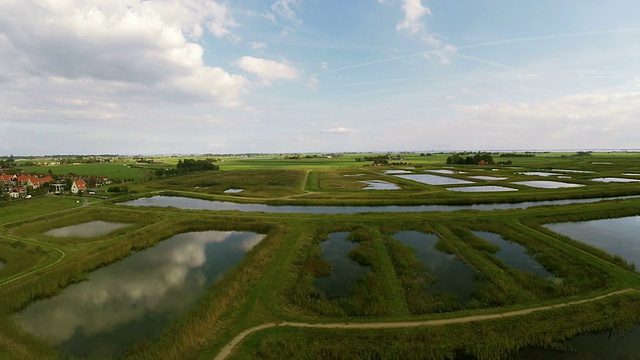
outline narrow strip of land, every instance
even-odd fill
[[[589,298],[550,305],[533,307],[524,309],[492,314],[476,315],[445,319],[413,321],[391,322],[351,323],[310,323],[294,322],[266,323],[245,330],[232,339],[228,344],[224,346],[214,360],[222,360],[227,358],[235,347],[248,336],[256,332],[273,327],[287,327],[310,328],[335,329],[358,329],[362,330],[371,329],[386,329],[405,328],[425,326],[441,326],[451,324],[468,323],[472,322],[485,321],[494,319],[527,315],[535,312],[561,308],[600,300],[609,297],[632,292],[637,292],[639,289],[631,288],[625,289]]]
[[[54,246],[43,244],[38,242],[34,242],[12,237],[6,235],[0,234],[0,238],[4,238],[9,240],[16,241],[31,245],[38,246],[45,248],[54,250],[60,254],[60,257],[51,263],[34,269],[25,273],[16,276],[8,279],[0,283],[0,288],[13,282],[28,276],[51,267],[61,262],[65,258],[66,254],[63,250]]]

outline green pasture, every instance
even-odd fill
[[[182,232],[207,230],[253,231],[268,236],[208,290],[203,297],[166,328],[159,339],[139,343],[126,354],[129,359],[211,359],[238,334],[260,324],[289,322],[320,324],[347,323],[412,322],[487,315],[551,305],[560,307],[516,316],[469,323],[389,329],[339,329],[278,326],[252,333],[233,350],[231,358],[326,358],[411,358],[418,350],[425,358],[442,359],[458,356],[505,359],[526,346],[559,347],[563,340],[581,333],[614,329],[624,330],[640,322],[640,293],[632,291],[594,300],[618,290],[640,289],[640,278],[635,269],[620,258],[542,227],[546,223],[640,216],[640,199],[633,198],[592,203],[534,207],[516,210],[348,214],[335,215],[222,212],[160,208],[131,207],[105,202],[77,203],[77,197],[53,196],[11,202],[0,206],[0,260],[6,265],[0,269],[0,357],[10,359],[57,359],[67,357],[45,341],[26,334],[15,321],[14,314],[38,299],[54,296],[69,285],[84,279],[88,273]],[[305,204],[458,204],[640,195],[640,184],[594,183],[592,177],[621,177],[623,173],[640,173],[639,154],[614,153],[577,157],[572,154],[544,153],[529,158],[513,157],[511,166],[445,166],[446,153],[429,156],[403,154],[411,165],[376,167],[355,160],[356,154],[327,159],[221,158],[221,170],[145,181],[131,186],[136,195],[166,193],[229,201]],[[438,236],[437,249],[464,262],[475,274],[471,301],[461,301],[454,294],[430,291],[435,279],[410,248],[393,239],[394,233],[411,230]],[[527,180],[562,180],[586,185],[575,189],[535,189],[518,186],[518,193],[452,193],[443,186],[422,184],[385,174],[383,170],[406,168],[418,173],[446,169],[464,172],[450,175],[432,174],[467,179],[470,174],[509,178],[474,183],[517,187],[509,182]],[[330,298],[315,286],[315,280],[329,273],[331,266],[322,257],[322,244],[330,233],[346,231],[357,247],[345,256],[370,269],[346,297]],[[474,235],[471,231],[489,231],[526,247],[527,253],[555,276],[547,280],[508,266],[495,256],[496,246]],[[128,223],[110,234],[92,238],[52,237],[44,234],[48,230],[95,220]],[[518,173],[555,169],[593,171],[588,173],[563,173],[571,179],[536,178]],[[401,191],[362,190],[362,180],[385,180],[401,186]],[[240,194],[223,194],[229,188],[244,189]],[[571,300],[580,304],[561,307]]]
[[[105,176],[112,180],[125,180],[132,179],[136,181],[140,181],[148,179],[155,166],[145,164],[123,163],[96,163],[66,164],[51,166],[20,166],[23,171],[35,174],[47,174],[50,170],[55,175],[61,175],[74,174],[82,176],[96,176],[101,177]]]

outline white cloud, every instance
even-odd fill
[[[285,61],[281,62],[248,56],[244,56],[235,63],[238,67],[247,72],[254,74],[266,84],[270,84],[270,81],[282,79],[289,80],[296,79],[299,75],[299,70],[294,66]]]
[[[484,137],[494,139],[495,143],[512,147],[519,142],[533,148],[569,148],[574,145],[583,147],[587,144],[599,144],[599,146],[614,148],[637,146],[634,136],[637,125],[637,118],[640,113],[640,92],[622,92],[618,93],[586,93],[562,97],[548,101],[533,103],[488,103],[474,106],[466,105],[454,107],[464,116],[455,124],[462,128],[474,129],[473,133],[479,140]],[[536,145],[531,145],[536,138],[540,139]],[[502,136],[502,140],[496,141],[496,136]]]
[[[442,64],[449,64],[451,57],[457,52],[457,48],[453,45],[444,43],[437,34],[431,33],[424,29],[423,21],[424,15],[432,16],[431,10],[427,7],[423,6],[421,0],[403,0],[402,7],[404,15],[404,19],[396,25],[396,30],[399,32],[405,31],[413,35],[418,34],[423,41],[434,48],[430,53],[435,55],[439,59]],[[431,58],[428,53],[425,57]]]
[[[295,12],[291,7],[299,7],[299,0],[278,0],[271,5],[271,9],[274,13],[280,17],[290,21],[295,24],[299,24],[302,22],[297,16]]]
[[[263,42],[255,42],[253,41],[249,43],[250,47],[254,50],[258,50],[262,49],[267,48],[267,44]]]
[[[306,85],[307,88],[311,90],[317,90],[319,86],[319,79],[315,76],[311,76],[313,77],[310,77]]]
[[[114,0],[107,2],[96,0],[76,0],[42,3],[32,0],[0,3],[0,52],[14,54],[13,59],[0,59],[0,67],[13,77],[47,79],[92,79],[102,87],[116,86],[111,91],[119,91],[125,83],[128,91],[140,91],[139,96],[150,98],[167,96],[167,88],[174,86],[170,93],[179,94],[186,100],[193,96],[192,100],[214,101],[224,105],[235,104],[247,81],[242,76],[232,75],[218,67],[206,66],[203,62],[203,48],[194,41],[203,35],[203,27],[216,37],[236,38],[229,29],[237,24],[230,18],[228,8],[213,1],[193,0],[142,1],[138,0]],[[62,86],[69,83],[55,83]]]
[[[399,31],[407,30],[410,33],[414,34],[423,29],[422,21],[422,17],[426,15],[431,15],[430,9],[422,5],[421,0],[403,0],[402,9],[404,13],[404,18],[401,22],[397,24],[396,29]]]
[[[346,134],[351,133],[355,130],[349,129],[351,128],[339,127],[334,127],[336,128],[324,129],[326,130],[321,130],[322,133],[335,134]]]
[[[324,71],[328,71],[329,70],[329,66],[328,62],[324,61],[322,62],[321,63],[321,67]]]

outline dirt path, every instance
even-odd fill
[[[66,254],[63,250],[54,246],[41,243],[33,242],[22,239],[11,237],[6,235],[0,234],[0,238],[3,238],[9,240],[16,241],[35,246],[39,246],[45,248],[54,250],[59,253],[60,257],[53,262],[38,268],[32,270],[22,274],[8,279],[0,283],[0,287],[3,287],[11,283],[23,278],[44,270],[53,266],[61,262],[65,258]]]
[[[350,323],[325,323],[319,324],[292,322],[270,323],[262,324],[245,330],[239,334],[226,345],[221,350],[214,360],[222,360],[227,358],[235,347],[249,335],[267,328],[276,327],[322,328],[325,329],[383,329],[406,328],[424,326],[441,326],[449,324],[467,323],[471,322],[484,321],[499,318],[503,318],[519,316],[530,314],[534,312],[560,308],[590,302],[597,301],[609,297],[626,293],[639,291],[634,288],[629,288],[594,297],[552,305],[534,307],[525,309],[493,314],[467,316],[463,317],[445,319],[416,321],[394,322]]]

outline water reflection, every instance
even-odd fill
[[[628,360],[636,360],[640,358],[640,327],[636,326],[631,332],[623,334],[616,332],[603,332],[595,334],[587,334],[577,336],[567,341],[570,350],[566,351],[557,351],[534,348],[523,349],[513,358],[519,360],[535,360],[539,359],[556,360],[572,360],[576,359],[585,360],[600,360],[605,359]]]
[[[469,301],[472,297],[472,293],[475,280],[475,274],[471,269],[454,255],[439,251],[434,246],[439,240],[436,235],[424,233],[416,231],[402,231],[393,234],[393,238],[414,249],[416,257],[426,265],[428,269],[428,273],[438,279],[436,283],[433,287],[435,291],[449,292],[455,294],[464,301]]]
[[[553,277],[553,274],[549,272],[534,259],[526,253],[527,249],[523,246],[517,243],[505,240],[501,235],[495,233],[479,231],[473,231],[474,235],[501,247],[494,255],[511,268],[532,272],[543,278]]]
[[[45,232],[46,235],[57,237],[75,237],[88,238],[102,236],[122,227],[129,225],[125,223],[117,223],[98,220],[55,229]]]
[[[469,184],[473,183],[472,181],[462,180],[454,178],[428,174],[411,174],[407,175],[394,175],[404,179],[410,180],[429,185],[446,185],[465,184]]]
[[[635,264],[636,268],[640,268],[640,240],[638,236],[640,232],[640,216],[622,218],[597,220],[572,223],[565,223],[547,224],[546,227],[553,231],[594,246],[614,255],[618,255],[628,262]]]
[[[368,186],[363,188],[363,190],[398,190],[401,188],[397,185],[386,181],[378,180],[371,180],[367,181],[360,181],[363,183],[367,184]]]
[[[349,252],[360,245],[348,240],[349,232],[336,232],[328,234],[328,239],[320,244],[322,251],[323,259],[331,264],[332,268],[332,273],[328,276],[316,278],[315,285],[326,294],[329,298],[343,297],[347,296],[359,279],[365,275],[370,271],[369,267],[363,266],[348,257]]]
[[[485,186],[472,186],[458,187],[446,188],[447,190],[455,192],[498,192],[515,191],[519,191],[516,189],[507,187],[499,186],[493,186],[487,185]]]
[[[262,239],[264,235],[248,233],[207,231],[180,234],[161,242],[157,246],[134,254],[116,263],[91,273],[87,281],[69,286],[59,296],[34,303],[18,315],[18,321],[26,331],[61,347],[63,351],[75,356],[116,357],[137,340],[157,337],[170,319],[192,304],[201,296],[207,286],[221,278],[226,270],[241,260],[246,252]]]

